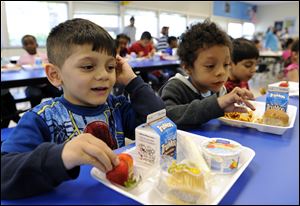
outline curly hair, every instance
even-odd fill
[[[188,67],[193,68],[194,63],[197,58],[200,49],[207,49],[213,46],[218,45],[223,45],[228,47],[231,54],[232,48],[232,44],[230,39],[228,35],[222,30],[213,22],[207,19],[202,23],[198,23],[194,25],[184,33],[182,34],[181,39],[178,50],[178,55],[180,59],[182,64]]]
[[[47,39],[47,53],[49,62],[58,66],[62,66],[67,58],[72,54],[74,46],[88,44],[92,45],[92,51],[97,51],[106,52],[107,54],[116,57],[115,40],[110,36],[108,32],[98,25],[88,20],[77,18],[74,19],[68,20],[58,25],[51,30]]]

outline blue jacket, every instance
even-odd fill
[[[35,195],[44,191],[48,191],[62,182],[71,178],[77,178],[79,174],[79,167],[76,167],[71,170],[67,171],[64,167],[61,157],[62,150],[65,142],[83,132],[87,124],[93,121],[98,120],[106,122],[109,126],[112,136],[116,141],[119,148],[125,145],[125,136],[134,139],[134,134],[136,126],[146,121],[146,115],[164,108],[164,104],[160,98],[155,95],[151,88],[138,76],[127,85],[126,90],[130,95],[130,102],[123,96],[109,96],[106,103],[94,108],[73,105],[62,97],[47,101],[35,107],[23,115],[17,126],[7,140],[2,144],[1,153],[1,195],[3,199],[15,199]]]

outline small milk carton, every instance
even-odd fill
[[[266,106],[265,110],[270,109],[282,110],[282,111],[286,112],[287,110],[289,98],[289,88],[287,87],[283,87],[269,86],[268,88],[268,92],[266,98]]]
[[[164,109],[157,112],[151,114],[147,116],[147,122],[137,127],[135,131],[136,138],[136,142],[137,162],[149,166],[156,165],[156,166],[160,164],[161,156],[166,155],[170,156],[176,160],[177,135],[177,126],[170,119],[166,117],[166,110]]]

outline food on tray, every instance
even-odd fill
[[[219,173],[226,174],[231,173],[237,170],[240,156],[240,153],[242,149],[240,144],[234,141],[228,139],[218,138],[213,138],[203,142],[202,146],[202,150],[205,158],[208,164],[212,171]]]
[[[281,87],[289,87],[288,81],[283,81],[285,82],[282,82],[278,85]]]
[[[237,120],[249,122],[252,122],[254,120],[254,116],[252,111],[248,111],[247,113],[233,112],[226,112],[224,116],[226,117],[224,118],[227,118]]]
[[[111,149],[116,149],[118,148],[116,140],[112,136],[109,130],[109,127],[105,122],[101,121],[93,121],[86,125],[86,128],[84,129],[84,133],[89,133],[100,139],[106,143]]]
[[[171,165],[168,169],[168,174],[165,181],[168,191],[167,195],[170,200],[178,204],[187,204],[185,203],[193,204],[197,203],[199,199],[205,192],[205,186],[204,179],[202,171],[193,164],[189,162],[185,163],[177,164],[174,160]]]
[[[110,182],[123,186],[127,188],[130,188],[134,186],[138,183],[138,177],[135,176],[133,170],[133,160],[132,156],[126,153],[122,153],[118,155],[120,162],[119,164],[110,171],[106,173],[106,177]]]
[[[263,116],[263,123],[268,125],[279,126],[288,126],[289,121],[289,117],[286,112],[285,112],[281,110],[271,109],[267,109],[269,110],[266,110]]]

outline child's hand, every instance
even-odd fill
[[[136,75],[133,71],[130,65],[123,58],[118,55],[117,56],[116,58],[117,62],[116,70],[117,78],[117,83],[118,83],[122,84],[126,86],[130,81],[136,77]]]
[[[254,100],[254,95],[248,90],[244,88],[242,88],[236,87],[229,93],[225,95],[218,98],[217,100],[219,104],[219,105],[224,111],[225,112],[247,112],[247,109],[242,107],[239,107],[235,106],[235,103],[240,104],[244,104],[252,110],[255,110],[255,107],[247,100]]]
[[[62,158],[65,168],[69,170],[77,166],[85,164],[90,164],[102,171],[105,172],[112,170],[115,165],[116,167],[119,163],[117,156],[103,141],[88,133],[84,133],[79,135],[68,142],[65,145],[62,152]]]

